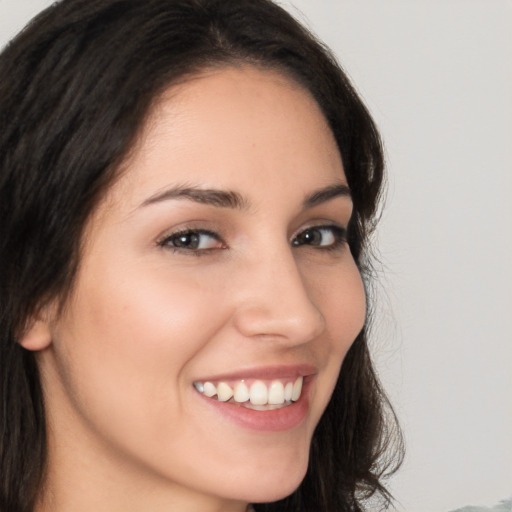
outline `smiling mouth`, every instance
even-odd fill
[[[211,399],[221,402],[236,404],[243,407],[258,410],[272,410],[287,407],[298,401],[301,395],[303,381],[303,377],[301,376],[295,379],[274,379],[270,381],[249,379],[241,379],[237,381],[226,382],[222,381],[215,383],[208,381],[203,382],[197,381],[193,383],[196,390],[201,394]]]

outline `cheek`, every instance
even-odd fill
[[[361,276],[357,268],[354,263],[354,268],[348,273],[344,282],[340,284],[341,288],[337,312],[334,307],[331,313],[333,320],[333,328],[337,333],[336,339],[340,340],[341,349],[346,353],[365,324],[366,316],[366,295]]]
[[[102,286],[96,286],[94,282],[82,293],[82,303],[75,308],[89,318],[86,323],[113,348],[117,350],[132,350],[140,353],[142,357],[146,356],[150,357],[153,351],[159,351],[173,353],[177,362],[188,354],[192,355],[202,344],[214,317],[212,293],[198,282],[175,275],[170,276],[150,269],[147,273],[135,272],[127,278],[110,274],[103,282]]]
[[[80,278],[72,306],[59,324],[54,337],[60,373],[65,376],[66,387],[80,409],[97,418],[108,412],[109,417],[118,416],[119,422],[156,415],[159,406],[164,410],[163,423],[183,410],[180,390],[184,380],[180,378],[186,370],[188,362],[205,346],[214,334],[221,317],[218,310],[214,309],[213,292],[195,282],[159,272],[136,273],[121,265],[118,271],[114,265],[99,265]],[[100,268],[110,268],[108,273]]]
[[[343,361],[348,351],[363,327],[365,322],[366,314],[366,297],[363,283],[358,269],[351,257],[336,269],[326,269],[325,273],[316,273],[314,281],[310,281],[310,291],[313,301],[324,317],[326,326],[325,343],[321,344],[321,350],[325,351],[322,358],[326,365],[318,378],[318,393],[315,397],[314,406],[318,420],[325,409],[336,384]]]
[[[334,272],[327,272],[316,281],[313,294],[314,301],[324,317],[329,338],[332,340],[332,349],[343,357],[363,327],[366,319],[366,294],[360,273],[351,256],[341,267]]]

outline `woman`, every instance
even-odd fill
[[[374,494],[390,501],[381,479],[400,460],[400,449],[387,453],[397,429],[370,362],[366,340],[368,323],[367,300],[361,277],[368,279],[367,241],[374,225],[383,172],[382,149],[373,121],[331,55],[283,10],[267,0],[63,0],[42,13],[5,50],[0,58],[1,164],[0,170],[1,244],[1,511],[128,510],[233,511],[254,510],[305,511],[362,511],[365,499]]]

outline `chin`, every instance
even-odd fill
[[[238,491],[241,495],[236,498],[254,503],[268,503],[280,500],[292,494],[300,485],[306,474],[308,465],[307,464],[307,458],[305,462],[299,461],[291,468],[284,469],[276,466],[269,470],[259,471],[254,473],[243,482],[237,482]]]
[[[270,486],[257,492],[253,489],[250,497],[246,500],[252,503],[270,503],[278,501],[285,498],[294,492],[300,485],[306,473],[301,478],[293,482],[285,481],[281,482],[277,482]]]

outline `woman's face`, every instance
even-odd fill
[[[170,89],[156,106],[122,174],[92,218],[86,230],[81,264],[73,292],[63,314],[48,323],[52,341],[38,353],[50,425],[50,482],[82,482],[89,498],[106,486],[111,503],[125,501],[130,511],[140,499],[147,510],[157,510],[162,496],[169,496],[167,503],[201,502],[205,511],[208,500],[273,501],[294,491],[306,472],[311,437],[333,391],[344,356],[364,324],[365,298],[361,279],[344,237],[353,208],[336,142],[311,94],[278,73],[242,67],[211,71]]]

